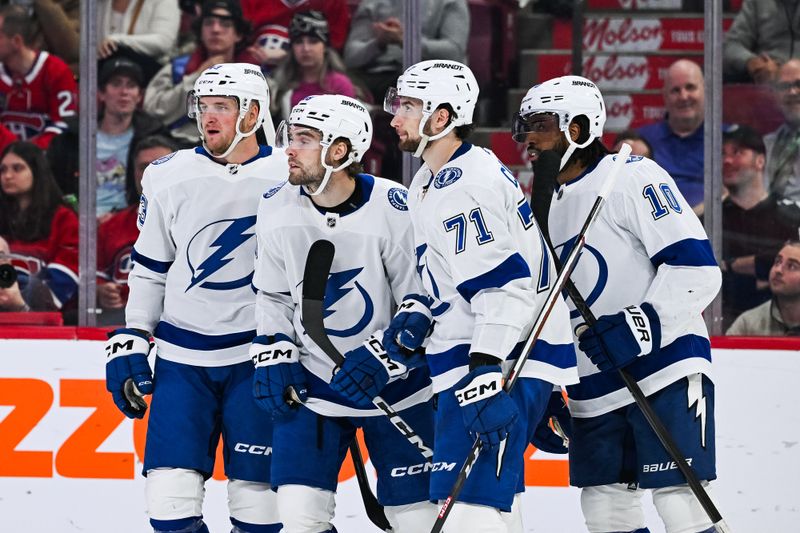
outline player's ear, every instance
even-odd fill
[[[573,120],[570,124],[568,130],[570,138],[573,142],[577,142],[581,134],[581,128],[577,121]]]

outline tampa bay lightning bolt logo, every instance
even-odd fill
[[[347,310],[336,316],[349,317],[351,312],[359,308],[358,303],[352,299],[355,298],[363,301],[363,313],[360,319],[352,326],[341,329],[333,329],[326,326],[326,331],[329,336],[348,337],[358,334],[370,323],[374,315],[374,304],[368,293],[364,288],[355,278],[363,271],[363,267],[330,274],[327,282],[324,300],[324,319],[337,313],[336,304],[346,297],[348,298],[347,303],[342,303],[342,308]],[[352,281],[352,287],[347,287]],[[357,292],[352,293],[354,287]],[[337,322],[341,324],[341,319]]]
[[[159,165],[164,163],[168,161],[172,158],[177,154],[177,152],[173,152],[173,153],[168,154],[157,159],[151,162],[150,164],[155,165]]]
[[[263,199],[267,199],[275,195],[287,182],[288,181],[284,181],[279,184],[278,185],[273,187],[263,194]]]
[[[256,234],[246,232],[255,226],[256,215],[235,219],[225,219],[208,224],[194,235],[187,246],[187,263],[193,275],[187,291],[198,285],[203,288],[213,290],[229,290],[247,286],[251,283],[254,271],[254,256],[255,240],[249,246],[241,247]]]
[[[585,298],[586,304],[590,306],[594,304],[600,296],[607,285],[608,279],[608,266],[606,260],[598,250],[588,244],[584,244],[583,249],[577,262],[575,268],[581,263],[583,272],[589,272],[589,278],[596,276],[593,287],[584,286],[578,288],[585,296],[589,287],[588,294]],[[555,248],[563,264],[576,242],[577,237],[573,237]],[[577,310],[572,310],[570,314],[571,319],[579,318],[580,314]],[[590,257],[583,257],[587,252]]]
[[[437,189],[441,189],[457,181],[462,176],[462,172],[461,168],[452,167],[441,170],[434,179],[434,187]]]
[[[401,211],[408,211],[407,198],[408,194],[407,190],[400,188],[393,188],[388,191],[388,199],[391,205],[395,208]]]

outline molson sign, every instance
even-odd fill
[[[625,91],[644,90],[661,90],[664,82],[664,76],[667,69],[679,57],[662,55],[647,55],[591,54],[583,59],[582,74],[595,82],[602,91],[613,90]],[[537,56],[539,79],[544,80],[573,73],[570,54],[549,54]],[[702,65],[703,56],[693,56],[688,58]]]
[[[680,18],[632,17],[609,16],[611,17],[587,18],[584,23],[583,47],[586,52],[651,52],[672,50],[677,51],[702,51],[704,47],[704,22],[702,17]],[[554,26],[553,47],[559,49],[571,49],[571,20],[557,19]],[[725,19],[722,27],[725,31],[732,23],[732,19]]]

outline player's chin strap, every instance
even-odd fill
[[[202,132],[202,127],[198,127],[201,133],[201,138],[204,149],[215,158],[223,159],[229,155],[235,148],[241,140],[254,134],[261,125],[257,123],[249,132],[245,133],[241,132],[240,128],[243,117],[240,116],[237,121],[236,126],[236,134],[233,140],[227,149],[223,153],[218,155],[213,153],[206,144],[204,136]]]
[[[574,142],[571,138],[568,131],[563,131],[564,134],[569,144],[569,146],[562,157],[560,163],[559,171],[563,170],[567,162],[571,156],[577,148],[584,148],[591,144],[596,137],[592,135],[583,143],[579,144]]]
[[[346,168],[351,164],[356,161],[355,159],[354,152],[351,152],[346,160],[341,164],[335,168],[326,163],[326,157],[329,145],[323,147],[320,157],[322,166],[325,168],[325,173],[322,180],[319,185],[312,193],[306,185],[302,186],[308,195],[313,196],[317,196],[323,192],[333,172],[341,171]]]
[[[421,157],[428,144],[429,141],[433,141],[443,137],[455,128],[455,124],[452,122],[441,132],[433,136],[429,136],[423,133],[424,128],[431,116],[431,113],[423,113],[423,118],[420,122],[419,127],[420,142],[413,156],[417,158]]]

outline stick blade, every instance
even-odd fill
[[[313,243],[309,250],[306,262],[303,279],[303,299],[319,300],[320,301],[324,300],[326,286],[335,253],[335,246],[330,241],[324,240],[318,240]]]

